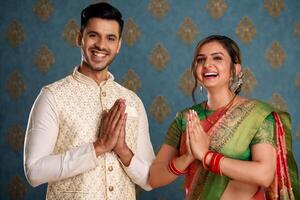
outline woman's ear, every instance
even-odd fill
[[[242,70],[241,64],[234,64],[235,70],[235,71],[236,74],[234,75],[238,76]]]
[[[82,34],[79,30],[77,33],[76,40],[76,42],[78,46],[82,46],[81,45],[82,41],[81,43],[82,39]]]

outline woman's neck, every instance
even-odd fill
[[[207,102],[208,108],[212,110],[216,110],[220,108],[225,106],[232,101],[235,96],[235,94],[229,90],[220,90],[222,91],[208,92],[207,98],[208,100]]]

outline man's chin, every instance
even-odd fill
[[[112,63],[113,59],[111,60],[102,62],[102,63],[93,62],[89,62],[83,61],[83,64],[88,68],[93,71],[95,71],[99,72],[107,69],[110,64]]]
[[[108,68],[108,65],[107,64],[103,65],[104,64],[100,65],[96,65],[85,63],[85,66],[91,70],[97,72],[103,71],[104,70]]]
[[[108,66],[94,66],[90,68],[94,71],[98,71],[99,72],[104,70],[108,68]]]

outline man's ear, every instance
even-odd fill
[[[81,46],[82,42],[82,34],[79,30],[77,33],[76,40],[76,42],[78,46]]]
[[[122,38],[120,38],[117,50],[117,55],[119,53],[121,46],[122,42]]]
[[[234,75],[238,76],[242,69],[241,64],[234,64],[235,70],[235,71],[236,74]]]

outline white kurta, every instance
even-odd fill
[[[45,183],[49,183],[46,199],[135,199],[134,182],[147,190],[151,189],[147,181],[149,172],[149,168],[154,157],[153,149],[150,141],[148,123],[146,113],[143,105],[139,98],[132,92],[115,82],[113,77],[110,73],[108,80],[98,85],[90,78],[82,74],[75,68],[73,74],[63,79],[43,88],[36,100],[31,111],[30,115],[25,139],[24,152],[24,166],[26,177],[31,185],[35,186]],[[93,142],[97,139],[102,111],[110,108],[118,98],[122,98],[126,100],[126,111],[128,115],[126,126],[126,141],[128,145],[134,153],[134,155],[129,166],[125,167],[121,164],[116,154],[112,152],[106,153],[97,158],[93,146]]]

